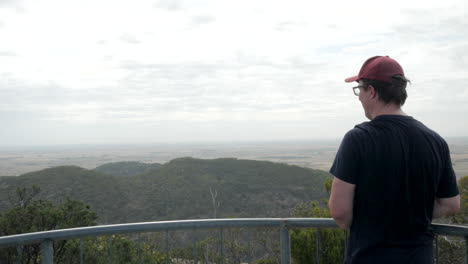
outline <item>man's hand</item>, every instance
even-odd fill
[[[330,199],[328,204],[329,206],[331,215],[339,226],[342,228],[347,229],[351,226],[353,215],[353,205],[355,185],[346,182],[334,177],[331,190],[331,194]]]

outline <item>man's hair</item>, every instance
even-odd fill
[[[364,85],[364,89],[367,91],[369,85],[372,85],[375,89],[379,99],[386,104],[392,103],[401,106],[403,106],[407,98],[407,94],[406,89],[407,83],[411,83],[409,79],[402,75],[393,75],[391,83],[381,81],[366,79],[361,79]]]

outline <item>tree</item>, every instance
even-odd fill
[[[214,211],[213,218],[217,219],[217,208],[219,208],[220,204],[220,202],[216,200],[218,193],[216,189],[215,188],[214,193],[211,188],[211,187],[209,188],[212,200],[213,210]]]
[[[460,263],[464,263],[465,253],[465,243],[464,238],[458,237],[438,236],[439,248],[439,263],[445,264],[446,263],[455,264]],[[457,214],[451,217],[440,219],[437,221],[447,224],[468,225],[468,175],[459,179],[458,184],[461,200],[461,211]]]
[[[5,236],[17,234],[95,225],[96,223],[97,215],[89,206],[80,201],[74,200],[68,198],[61,204],[56,205],[47,200],[37,199],[41,189],[34,185],[30,187],[18,187],[14,196],[9,199],[13,207],[0,215],[0,236]],[[83,251],[83,259],[85,263],[109,263],[109,246],[112,253],[113,263],[121,264],[143,263],[161,264],[166,262],[165,256],[155,246],[145,242],[139,245],[131,239],[120,235],[114,235],[110,237],[97,237],[69,240],[62,240],[53,242],[54,252],[54,263],[80,263],[80,247]],[[22,246],[19,251],[15,248],[8,248],[0,249],[0,263],[16,263],[35,264],[40,263],[40,244]]]
[[[46,200],[36,199],[41,190],[36,186],[29,187],[17,187],[16,194],[10,201],[14,207],[0,215],[0,235],[5,236],[17,234],[59,229],[95,225],[97,217],[95,212],[92,211],[89,206],[79,201],[68,199],[62,204],[56,205]],[[19,250],[9,248],[0,250],[0,258],[7,263],[11,263],[21,257],[23,263],[39,263],[40,244],[24,246]],[[68,241],[58,241],[54,243],[54,259],[59,262],[63,259],[66,252]]]
[[[166,263],[166,259],[165,255],[156,249],[155,246],[148,243],[141,243],[139,251],[137,243],[130,238],[120,235],[113,235],[111,236],[88,238],[83,240],[83,263],[107,264],[111,262],[115,264],[135,264],[139,263],[158,264]],[[67,243],[69,254],[65,255],[63,261],[57,263],[75,264],[80,263],[80,240],[73,240]],[[109,260],[109,244],[112,257]]]
[[[344,257],[346,232],[340,229],[333,228],[331,229],[294,229],[291,233],[291,252],[293,260],[297,263],[317,263],[317,258],[319,258],[319,262],[326,264],[339,263],[343,262]],[[327,199],[323,199],[321,202],[315,201],[300,204],[295,208],[294,215],[298,217],[329,218],[330,214],[327,204]],[[328,193],[330,193],[332,180],[331,177],[327,177],[324,183],[324,187]]]

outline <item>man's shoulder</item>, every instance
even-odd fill
[[[367,121],[356,125],[345,134],[345,136],[354,137],[359,137],[364,135],[366,131],[368,131],[372,127],[369,121]]]
[[[414,124],[413,128],[417,131],[420,131],[420,133],[424,134],[424,137],[421,137],[419,133],[415,133],[415,139],[420,138],[423,138],[427,140],[431,140],[437,142],[442,145],[446,146],[448,144],[445,140],[439,133],[425,125],[424,123],[415,119],[412,120],[414,120],[413,124]]]
[[[348,131],[344,136],[343,141],[352,142],[356,143],[364,139],[365,138],[366,130],[368,130],[368,123],[370,122],[364,122],[362,123],[357,125],[353,128]]]
[[[354,128],[349,131],[356,131],[353,133],[357,133],[362,132],[360,133],[364,132],[361,130],[365,130],[371,127],[371,122],[367,121],[363,122],[359,124],[356,124]]]

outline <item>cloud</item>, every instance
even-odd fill
[[[408,44],[413,43],[430,42],[439,44],[466,39],[464,36],[468,33],[468,17],[466,16],[454,14],[447,14],[442,10],[438,11],[436,15],[433,9],[428,8],[410,9],[402,13],[404,16],[404,21],[411,21],[411,23],[401,23],[394,26],[394,29],[398,37]]]
[[[225,69],[232,69],[233,66],[223,64],[209,63],[202,63],[204,62],[196,63],[167,63],[163,64],[147,63],[141,63],[134,61],[129,61],[122,63],[121,67],[126,70],[130,70],[144,79],[151,79],[140,76],[150,74],[154,77],[175,80],[183,80],[187,81],[203,76],[211,76],[217,71]]]
[[[276,22],[275,28],[276,30],[281,31],[292,31],[298,29],[303,29],[307,27],[309,25],[304,21],[282,21],[277,23]]]
[[[168,11],[180,11],[184,9],[183,3],[184,5],[184,0],[159,0],[156,5],[157,7],[162,8]]]
[[[130,78],[125,79],[122,86],[132,87],[140,93],[144,94],[148,105],[153,105],[152,109],[169,113],[184,113],[171,116],[177,118],[220,120],[256,119],[260,120],[266,118],[280,120],[301,119],[300,113],[314,105],[322,104],[326,101],[332,101],[326,91],[322,92],[320,99],[314,96],[313,88],[308,81],[307,75],[312,75],[313,71],[321,68],[325,70],[323,65],[314,65],[298,59],[291,64],[276,64],[265,59],[257,59],[253,56],[239,56],[237,61],[233,61],[229,63],[211,64],[196,63],[188,64],[143,64],[129,63],[123,66],[132,73]],[[322,112],[319,107],[314,107],[314,111]],[[148,98],[156,98],[152,103]]]
[[[4,0],[0,1],[0,8],[3,7],[15,7],[22,3],[24,1],[20,0]]]
[[[139,44],[142,42],[140,41],[136,38],[136,37],[129,34],[123,34],[120,38],[120,40],[130,44]],[[105,44],[105,42],[101,41],[100,40],[99,44]]]
[[[168,139],[175,138],[223,138],[228,140],[237,136],[254,139],[269,135],[273,138],[300,137],[340,134],[364,119],[360,103],[343,79],[356,73],[366,58],[376,55],[389,55],[398,59],[413,82],[409,89],[408,111],[449,131],[454,120],[437,116],[434,112],[462,118],[468,113],[468,91],[465,87],[468,64],[468,18],[463,10],[462,1],[434,1],[435,6],[421,10],[419,5],[411,3],[403,5],[396,3],[385,13],[377,12],[377,4],[371,2],[364,11],[352,4],[347,4],[337,11],[334,0],[317,5],[304,1],[283,2],[207,1],[188,2],[181,0],[144,1],[130,4],[122,2],[109,9],[110,0],[100,2],[89,11],[91,6],[62,4],[45,1],[40,3],[24,2],[29,11],[20,15],[10,8],[4,10],[2,34],[6,38],[0,45],[0,57],[8,63],[0,64],[0,95],[2,99],[0,120],[27,130],[28,123],[41,127],[43,138],[55,130],[65,137],[87,139],[74,131],[91,131],[87,136],[100,135],[92,140],[132,140],[131,135],[143,134],[145,139],[156,137]],[[88,15],[85,21],[81,19],[84,12]],[[355,15],[362,10],[366,16]],[[28,121],[14,122],[15,118]],[[10,6],[15,2],[7,1]]]
[[[15,52],[7,51],[1,51],[0,49],[0,57],[14,57],[18,56]]]
[[[202,25],[207,24],[214,23],[216,20],[215,16],[211,15],[197,15],[191,17],[191,24],[194,25]]]
[[[122,67],[128,74],[116,87],[99,87],[84,89],[76,89],[53,83],[42,85],[24,83],[17,79],[11,79],[9,84],[2,84],[1,97],[13,103],[2,106],[3,111],[18,109],[32,113],[41,113],[42,119],[48,121],[91,123],[101,122],[110,123],[141,122],[151,122],[159,120],[199,121],[240,120],[297,120],[302,118],[300,113],[305,110],[321,111],[317,101],[309,91],[310,87],[304,80],[303,74],[309,74],[314,67],[306,62],[298,59],[293,63],[279,64],[269,61],[265,58],[258,58],[244,54],[229,63],[217,63],[147,64],[135,62],[124,63]],[[329,100],[324,92],[319,100]],[[321,65],[316,65],[315,69],[319,69]],[[318,105],[311,109],[310,105]]]
[[[24,6],[24,0],[1,0],[0,3],[0,9],[12,9],[12,10],[17,12],[18,13],[23,13],[27,10],[26,9]],[[1,28],[1,24],[0,22],[0,26]]]

